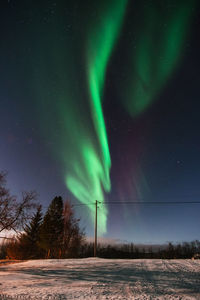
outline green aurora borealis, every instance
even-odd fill
[[[91,4],[95,14],[91,15],[84,13],[84,9],[79,9],[77,16],[84,25],[81,29],[77,30],[76,23],[68,36],[60,36],[60,28],[66,27],[66,31],[71,29],[66,26],[67,21],[60,6],[59,18],[54,17],[53,22],[33,30],[36,41],[40,34],[40,41],[35,44],[35,61],[31,61],[35,96],[37,103],[37,112],[40,117],[40,125],[44,136],[50,135],[54,141],[53,145],[49,145],[52,154],[62,167],[63,176],[66,186],[79,202],[88,206],[92,222],[94,217],[95,200],[104,201],[105,197],[104,193],[111,190],[110,170],[111,166],[111,160],[109,148],[109,144],[103,112],[104,90],[104,85],[106,81],[106,74],[110,59],[123,31],[129,4],[127,0],[111,0]],[[163,11],[163,15],[157,12],[159,4],[156,0],[149,10],[141,11],[140,20],[136,29],[137,45],[136,49],[129,49],[129,63],[126,79],[121,82],[119,92],[122,104],[132,117],[138,116],[147,109],[152,102],[156,99],[180,61],[184,50],[186,38],[192,14],[192,8],[195,1],[184,1],[171,13]],[[104,204],[99,211],[99,234],[106,233],[108,208]],[[69,24],[74,22],[69,18]],[[158,25],[162,20],[162,27]]]
[[[184,54],[186,37],[189,30],[194,10],[195,1],[181,1],[178,7],[172,12],[171,10],[167,11],[165,6],[155,4],[150,6],[148,10],[142,11],[140,16],[143,20],[143,24],[137,28],[136,34],[138,41],[136,49],[131,48],[132,56],[130,61],[128,85],[126,81],[124,88],[126,94],[122,96],[123,103],[128,111],[133,117],[137,116],[148,108],[148,107],[156,98],[166,84],[168,80],[175,70]]]
[[[109,192],[111,188],[110,177],[110,172],[111,162],[105,124],[102,107],[102,96],[107,64],[117,37],[118,37],[126,6],[127,1],[121,0],[117,2],[114,0],[107,3],[101,13],[101,21],[96,24],[91,25],[92,29],[88,36],[87,49],[87,63],[86,68],[88,71],[87,77],[88,79],[90,107],[91,114],[96,136],[94,137],[97,141],[96,146],[93,142],[93,138],[89,138],[83,141],[79,146],[81,152],[82,168],[77,165],[76,158],[73,167],[73,173],[66,176],[66,183],[71,192],[83,203],[92,203],[96,200],[104,201],[104,196],[103,187],[106,192]],[[101,210],[99,223],[100,223],[99,229],[101,233],[106,233],[107,210],[104,205]],[[88,207],[93,211],[95,211],[93,205]],[[84,135],[91,136],[86,131]],[[75,115],[73,119],[77,119]]]

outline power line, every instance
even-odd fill
[[[122,201],[124,202],[116,201],[99,201],[99,204],[102,205],[112,204],[121,205],[126,204],[135,205],[139,204],[140,205],[171,205],[188,204],[200,204],[200,201],[148,201],[150,202],[144,201]],[[82,206],[95,205],[95,201],[94,203],[76,204],[72,204],[72,207]]]
[[[155,205],[170,204],[174,205],[179,204],[200,204],[200,201],[151,201],[147,202],[141,201],[125,201],[121,202],[117,201],[108,201],[100,203],[103,204],[138,204],[142,205],[142,204],[146,205],[145,204],[149,205],[150,204]]]
[[[89,203],[83,204],[84,203],[80,204],[71,204],[72,208],[75,207],[80,206],[84,206],[95,205],[95,203]]]
[[[135,205],[137,204],[142,205],[170,205],[187,204],[200,204],[200,201],[142,201],[136,200],[138,201],[99,201],[97,202],[101,205],[115,204],[119,205],[128,204]],[[71,203],[71,207],[88,206],[95,206],[96,202],[91,202],[93,203]],[[44,208],[48,208],[50,206],[43,206]]]

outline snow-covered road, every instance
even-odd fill
[[[200,260],[193,261],[189,260],[121,260],[99,259],[87,258],[89,259],[67,260],[34,260],[21,263],[0,266],[0,299],[146,299],[186,299],[200,299]]]

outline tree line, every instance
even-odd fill
[[[98,244],[97,251],[97,256],[101,258],[105,258],[128,259],[185,259],[191,259],[195,254],[200,253],[200,241],[196,240],[191,242],[185,242],[174,244],[170,242],[164,245],[147,245],[139,246],[132,243],[127,244],[113,244],[115,245],[107,244],[109,245]],[[85,243],[81,248],[80,254],[84,257],[89,257],[93,255],[93,243]]]
[[[80,229],[79,222],[80,220],[75,217],[73,209],[69,201],[64,202],[60,196],[54,198],[50,204],[45,214],[43,216],[42,206],[36,203],[37,194],[34,191],[22,193],[21,201],[17,201],[16,197],[12,196],[6,186],[6,173],[0,172],[0,232],[7,230],[11,230],[16,233],[15,237],[5,240],[0,246],[0,259],[6,258],[15,259],[28,259],[51,258],[75,258],[92,257],[94,252],[94,244],[86,241],[84,231]],[[108,245],[98,244],[97,251],[97,256],[104,258],[123,258],[128,259],[141,258],[180,259],[192,258],[196,253],[200,253],[200,241],[196,240],[189,243],[185,242],[177,244],[168,243],[167,245],[153,247],[148,245],[140,247],[132,243],[128,244],[122,244]]]
[[[154,248],[150,245],[144,245],[144,247],[138,246],[132,243],[128,244],[119,244],[115,245],[111,244],[98,244],[97,251],[97,255],[99,258],[122,259],[189,259],[194,258],[195,254],[200,253],[200,241],[196,240],[191,242],[184,242],[176,244],[171,243],[171,242],[165,245],[154,245]],[[22,244],[17,246],[13,245],[13,241],[2,244],[0,248],[0,259],[6,258],[7,254],[10,254],[10,258],[16,259],[25,259],[44,258],[48,258],[48,255],[45,256],[45,253],[40,251],[37,256],[35,250],[33,251],[34,247],[30,248],[26,243],[26,247]],[[79,258],[83,258],[92,257],[94,253],[94,244],[90,242],[87,242],[83,239],[81,243],[74,245],[76,247],[66,247],[66,253],[64,256],[60,256],[58,249],[54,254],[53,258],[72,258],[74,257]],[[19,249],[17,253],[15,249]],[[45,250],[47,254],[49,250]],[[14,255],[12,255],[12,251],[14,251]],[[20,250],[20,247],[25,247]]]

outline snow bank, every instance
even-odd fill
[[[38,260],[32,260],[21,263],[0,266],[0,299],[136,299],[183,299],[187,300],[192,299],[200,299],[200,261],[184,260],[119,260],[92,258],[85,259]]]

